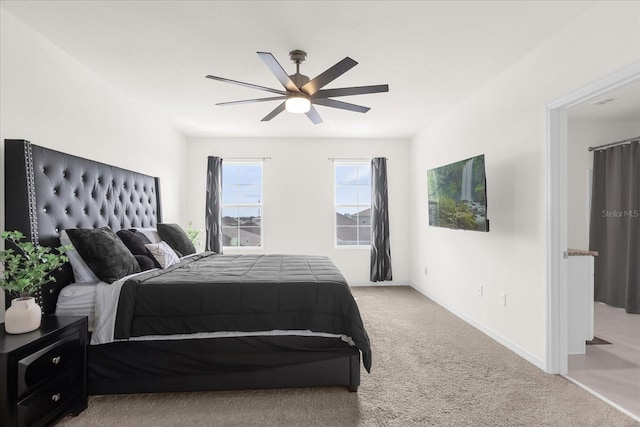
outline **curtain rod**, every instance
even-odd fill
[[[628,143],[633,141],[640,140],[640,136],[636,137],[630,138],[623,140],[614,142],[594,147],[588,147],[588,151],[593,151],[599,149],[605,148],[617,145]]]
[[[338,158],[330,157],[327,159],[334,162],[337,161],[370,161],[373,159],[371,158]],[[385,160],[389,160],[385,157],[384,158]]]
[[[223,161],[226,160],[271,160],[271,157],[222,157]]]

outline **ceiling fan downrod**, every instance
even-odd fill
[[[309,77],[300,73],[300,64],[306,60],[307,53],[301,50],[294,50],[289,53],[291,61],[296,64],[296,73],[289,76],[294,83],[299,88],[305,84],[310,81]]]

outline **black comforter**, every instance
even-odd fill
[[[151,271],[128,280],[121,289],[115,328],[115,339],[127,339],[131,337],[152,335],[190,334],[200,332],[237,331],[249,332],[277,330],[307,330],[350,336],[362,354],[364,367],[369,371],[371,366],[371,352],[369,339],[361,319],[358,307],[343,276],[328,257],[300,255],[218,255],[208,252],[190,257],[167,269]]]

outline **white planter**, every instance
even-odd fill
[[[5,329],[8,334],[19,334],[29,332],[40,327],[42,316],[42,312],[40,306],[35,303],[35,299],[32,297],[25,297],[12,300],[11,305],[6,311],[5,316]]]

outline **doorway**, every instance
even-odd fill
[[[547,105],[547,130],[548,175],[547,183],[548,205],[548,296],[547,349],[546,368],[547,372],[566,376],[568,372],[568,338],[567,311],[568,303],[567,264],[566,253],[568,246],[568,209],[567,205],[568,195],[567,173],[568,167],[568,110],[587,101],[604,97],[606,94],[640,80],[640,63],[635,63]]]

